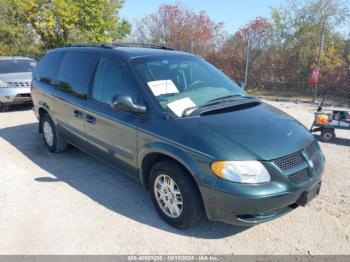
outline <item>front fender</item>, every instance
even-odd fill
[[[142,147],[139,151],[138,164],[139,170],[141,170],[140,175],[140,179],[143,185],[147,184],[145,180],[148,174],[143,174],[142,165],[145,158],[150,154],[158,153],[173,159],[178,162],[186,168],[192,176],[198,185],[206,185],[215,186],[217,178],[211,174],[210,169],[211,157],[201,153],[192,151],[186,148],[182,148],[181,146],[173,145],[167,142],[156,141],[158,142],[151,142],[144,145]]]

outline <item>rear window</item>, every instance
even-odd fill
[[[33,78],[38,81],[48,84],[53,85],[55,84],[57,74],[59,67],[60,62],[63,55],[63,53],[61,52],[51,52],[47,54],[39,61],[37,68],[36,66],[36,68],[33,73]]]
[[[0,74],[17,73],[28,72],[32,72],[36,65],[36,61],[27,59],[10,59],[8,60],[0,60]]]
[[[96,54],[79,52],[66,52],[62,60],[58,74],[57,80],[57,88],[69,94],[83,99],[86,99],[89,86],[93,76],[93,70],[97,63],[98,57]]]

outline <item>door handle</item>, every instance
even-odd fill
[[[86,117],[86,122],[90,123],[91,124],[96,124],[96,118],[92,116],[87,114]]]
[[[77,110],[74,110],[74,116],[77,118],[82,119],[83,115],[81,111]]]

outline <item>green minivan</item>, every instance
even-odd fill
[[[197,223],[205,216],[211,220],[245,226],[255,225],[279,217],[300,206],[304,206],[319,194],[325,159],[316,140],[302,124],[281,111],[246,93],[228,77],[209,63],[191,54],[172,50],[162,46],[146,45],[108,44],[102,45],[77,45],[51,50],[41,59],[33,73],[32,88],[33,110],[39,120],[39,129],[50,152],[63,152],[69,144],[79,148],[133,178],[139,180],[150,193],[155,207],[161,217],[171,225],[180,228],[187,228]]]

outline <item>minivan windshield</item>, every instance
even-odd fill
[[[243,97],[247,94],[234,82],[219,70],[212,65],[205,61],[196,57],[188,56],[153,56],[151,57],[145,57],[137,58],[132,61],[133,66],[143,82],[147,85],[163,109],[171,111],[179,116],[183,116],[185,111],[192,110],[222,99],[235,99]]]
[[[6,60],[0,60],[0,74],[17,73],[28,72],[32,72],[36,65],[36,63],[34,60],[24,59],[10,59]]]

